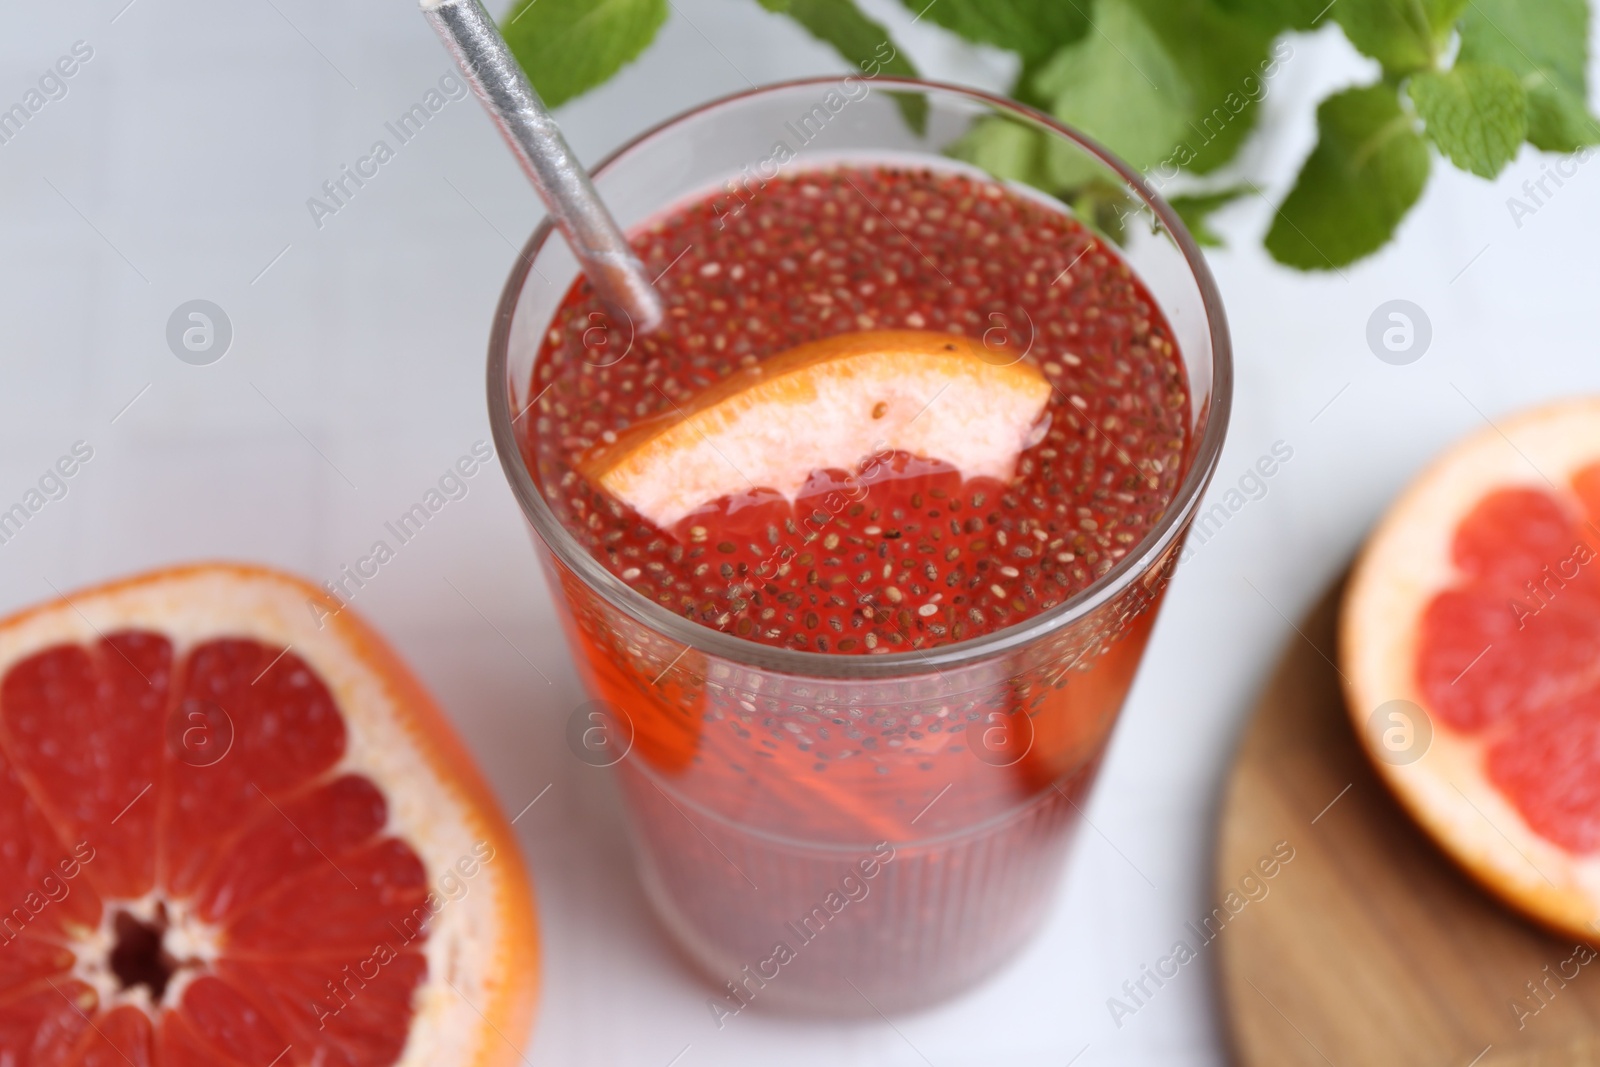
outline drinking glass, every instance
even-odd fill
[[[548,219],[535,230],[509,277],[494,321],[488,362],[488,397],[494,440],[560,604],[563,623],[591,702],[575,713],[577,750],[616,767],[641,883],[663,926],[716,987],[706,1003],[720,1027],[752,1005],[845,1015],[905,1011],[957,994],[1000,967],[1035,931],[1056,890],[1068,847],[1188,528],[1223,443],[1231,396],[1230,339],[1216,286],[1192,237],[1140,175],[1087,137],[1031,109],[983,92],[906,78],[815,78],[760,88],[704,105],[642,134],[595,168],[593,181],[622,224],[631,230],[706,195],[742,196],[786,145],[782,170],[842,163],[953,166],[952,150],[977,129],[1033,139],[1050,173],[1123,208],[1114,224],[1101,211],[1080,221],[1114,226],[1121,255],[1142,280],[1173,330],[1192,391],[1183,475],[1167,511],[1111,569],[1066,602],[993,633],[941,646],[877,655],[820,654],[759,644],[686,620],[638,594],[589,554],[558,521],[528,463],[534,360],[578,267]],[[1021,175],[1007,175],[1011,189],[1049,200]]]

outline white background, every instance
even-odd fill
[[[1179,573],[1135,687],[1053,916],[1017,964],[962,1001],[894,1023],[811,1024],[745,1013],[717,1032],[700,986],[657,933],[632,880],[610,784],[567,752],[562,725],[581,695],[518,512],[493,464],[360,593],[356,603],[400,648],[454,716],[512,814],[552,786],[517,825],[537,883],[544,940],[544,994],[527,1061],[567,1065],[766,1064],[989,1065],[1218,1064],[1223,1056],[1208,958],[1188,968],[1118,1029],[1106,1001],[1210,909],[1212,824],[1227,766],[1251,699],[1300,615],[1341,569],[1384,503],[1442,445],[1528,403],[1600,387],[1595,347],[1600,164],[1590,164],[1518,228],[1505,203],[1545,162],[1528,151],[1493,185],[1441,167],[1394,249],[1341,275],[1301,276],[1270,264],[1258,246],[1271,209],[1253,198],[1222,218],[1233,247],[1211,255],[1232,319],[1240,387],[1214,497],[1280,440],[1294,457]],[[513,257],[541,210],[474,101],[453,102],[319,231],[304,204],[449,69],[444,53],[408,0],[135,0],[8,1],[0,41],[0,107],[9,107],[79,39],[95,56],[0,154],[0,508],[10,506],[80,438],[95,457],[0,553],[0,608],[13,609],[75,587],[168,562],[221,557],[265,561],[323,580],[357,557],[487,431],[482,368],[491,312]],[[572,144],[589,162],[659,119],[749,83],[843,69],[832,54],[750,0],[679,0],[654,49],[610,84],[560,112]],[[1333,30],[1302,39],[1274,82],[1247,163],[1271,196],[1281,196],[1313,138],[1311,103],[1371,73]],[[1003,86],[1004,59],[964,48],[882,0],[870,4],[931,75]],[[234,324],[232,351],[211,367],[181,364],[163,337],[170,312],[193,297],[221,304]],[[1370,314],[1395,297],[1417,302],[1432,320],[1432,348],[1409,367],[1380,363],[1363,339]]]

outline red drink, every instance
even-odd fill
[[[1180,478],[1186,441],[1188,398],[1184,372],[1163,315],[1120,257],[1072,217],[984,178],[949,170],[849,167],[780,176],[745,200],[720,194],[683,207],[652,225],[634,240],[668,310],[664,328],[634,339],[628,354],[585,280],[574,285],[558,312],[537,360],[525,455],[559,518],[595,558],[642,595],[695,622],[765,644],[832,655],[868,655],[923,649],[985,635],[1055,607],[1111,569],[1163,513]],[[818,470],[794,503],[765,486],[713,501],[664,531],[577,471],[584,455],[639,421],[674,417],[699,392],[798,344],[843,332],[888,326],[988,335],[996,360],[1035,360],[1053,384],[1036,444],[1021,454],[1013,480],[969,479],[941,460],[887,452],[852,470]],[[698,765],[681,787],[713,810],[733,808],[775,832],[900,841],[915,833],[908,823],[948,783],[959,802],[919,820],[923,832],[1000,814],[1053,779],[1060,767],[1032,773],[1048,753],[1036,749],[1001,773],[970,755],[966,730],[988,726],[978,709],[920,732],[901,722],[874,730],[784,732],[763,749],[735,715],[717,726],[659,721],[652,703],[635,706],[626,679],[601,686],[604,697],[628,712],[658,768]],[[889,743],[897,738],[923,754],[914,760],[897,759]],[[782,774],[753,776],[755,750]],[[612,657],[602,651],[590,667],[609,674]]]
[[[754,1001],[861,1010],[906,1008],[958,990],[1008,957],[1037,920],[1143,646],[1178,545],[1171,511],[1196,462],[1189,374],[1167,316],[1121,254],[1056,205],[955,166],[849,164],[790,169],[685,201],[636,230],[633,242],[665,301],[666,326],[646,336],[615,326],[580,279],[547,319],[527,383],[515,441],[549,516],[572,542],[553,567],[585,677],[630,753],[619,765],[647,890],[670,930],[727,991],[709,1003],[719,1025]],[[981,339],[985,360],[1033,365],[1050,385],[1043,411],[1009,478],[969,477],[939,457],[879,449],[849,469],[814,470],[794,501],[760,483],[704,504],[663,529],[584,473],[637,424],[678,419],[703,394],[807,341],[886,328]],[[956,419],[934,393],[925,417]]]

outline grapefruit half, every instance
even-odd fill
[[[978,341],[958,335],[914,329],[852,332],[797,346],[714,385],[668,415],[636,424],[612,441],[599,443],[578,465],[585,476],[665,530],[699,507],[724,496],[771,488],[794,500],[814,470],[851,469],[870,457],[896,451],[950,463],[966,476],[1010,480],[1018,457],[1035,433],[1052,389],[1041,370],[1010,355],[999,356]]]
[[[1341,616],[1340,656],[1350,714],[1375,764],[1406,808],[1461,866],[1497,895],[1551,927],[1589,939],[1599,932],[1600,912],[1600,398],[1561,402],[1501,421],[1448,451],[1405,492],[1374,532],[1353,573]]]
[[[372,631],[316,588],[281,574],[244,566],[204,565],[169,570],[79,593],[0,622],[0,1065],[331,1067],[512,1064],[532,1014],[538,949],[529,887],[513,834],[452,728],[400,661]]]

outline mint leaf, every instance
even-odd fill
[[[605,82],[623,66],[634,59],[651,43],[669,11],[667,0],[520,0],[502,21],[501,32],[541,98],[553,108]]]
[[[1083,221],[1119,245],[1125,240],[1128,219],[1136,217],[1142,206],[1129,195],[1120,180],[1113,182],[1097,164],[1087,164],[1082,174],[1068,186],[1061,185],[1051,167],[1050,148],[1055,139],[1041,128],[1004,117],[990,116],[979,120],[966,135],[947,150],[950,155],[978,166],[997,179],[1022,183],[1040,190],[1058,194]]]
[[[1148,22],[1127,0],[1103,0],[1098,6],[1094,30],[1081,41],[1062,48],[1035,74],[1033,87],[1055,117],[1092,135],[1132,166],[1143,170],[1163,162],[1186,131],[1193,93],[1182,72]],[[1102,168],[1073,146],[1052,140],[1047,151],[1047,163],[1057,186],[1072,187],[1104,173]]]
[[[1331,11],[1353,45],[1363,53],[1379,61],[1387,73],[1402,74],[1432,68],[1468,0],[1337,0]]]
[[[1488,62],[1500,64],[1520,74],[1545,73],[1557,84],[1582,94],[1586,91],[1586,79],[1589,9],[1587,0],[1473,0],[1462,21],[1460,60],[1464,62]]]
[[[1529,143],[1544,151],[1571,153],[1585,147],[1600,144],[1600,122],[1590,112],[1584,99],[1571,91],[1546,84],[1539,84],[1527,90],[1528,111],[1527,118]]]
[[[1275,34],[1290,30],[1304,31],[1314,28],[1329,9],[1328,0],[1217,0],[1217,6],[1222,10],[1248,19],[1269,32]]]
[[[1221,247],[1225,242],[1209,227],[1209,219],[1212,214],[1250,192],[1248,188],[1231,188],[1210,193],[1173,196],[1168,201],[1198,244],[1208,247]]]
[[[1269,81],[1285,56],[1293,55],[1286,42],[1269,51],[1276,33],[1245,17],[1223,11],[1211,0],[1132,0],[1190,87],[1191,110],[1186,114],[1187,128],[1174,148],[1173,162],[1197,173],[1209,173],[1234,157],[1254,126],[1257,102],[1267,94]]]
[[[816,38],[827,44],[868,78],[882,74],[917,77],[917,68],[896,47],[885,27],[863,14],[852,0],[760,0],[761,5],[768,10],[788,15]],[[908,124],[920,134],[926,127],[927,101],[922,95],[896,92],[895,100]]]
[[[952,157],[975,165],[1000,181],[1017,181],[1045,191],[1051,190],[1054,184],[1046,167],[1045,152],[1046,135],[1039,129],[1013,120],[997,116],[989,116],[979,120],[961,139],[946,150]]]
[[[1587,108],[1587,44],[1589,36],[1589,6],[1587,0],[1473,0],[1462,21],[1459,62],[1494,63],[1520,75],[1528,103],[1528,140],[1541,150],[1569,152],[1600,141],[1600,127]]]
[[[1089,31],[1091,0],[901,0],[906,8],[972,42],[990,44],[1019,54],[1026,65],[1033,65],[1047,58],[1063,46],[1080,40]]]
[[[1528,131],[1528,109],[1523,85],[1515,73],[1495,64],[1459,63],[1449,72],[1422,72],[1411,78],[1407,92],[1425,125],[1426,135],[1457,167],[1492,180],[1516,154]]]
[[[1354,262],[1383,246],[1426,187],[1430,161],[1426,143],[1414,128],[1414,120],[1402,110],[1394,87],[1384,84],[1346,90],[1327,99],[1318,108],[1319,141],[1300,172],[1295,186],[1283,203],[1264,243],[1278,262],[1303,269],[1332,269]]]
[[[1275,33],[1245,16],[1226,13],[1209,0],[1099,0],[1093,30],[1082,41],[1064,48],[1037,70],[1027,88],[1052,114],[1097,138],[1132,165],[1165,181],[1183,167],[1204,174],[1231,160],[1253,128],[1257,107],[1281,61],[1270,49]],[[1059,184],[1067,187],[1094,175],[1097,170],[1067,145],[1056,145],[1050,151],[1051,166]]]
[[[1450,36],[1462,14],[1472,0],[1405,0],[1413,9],[1420,5],[1424,12],[1429,26],[1437,39],[1442,41]]]

